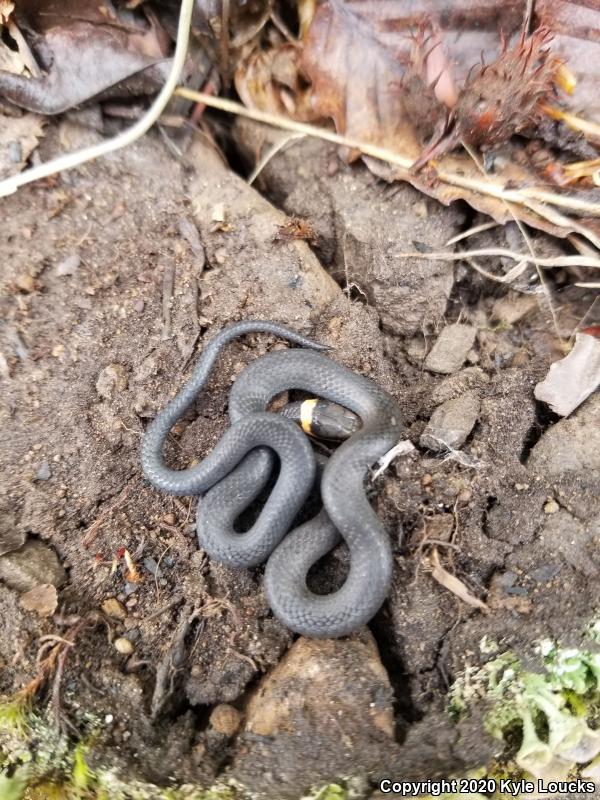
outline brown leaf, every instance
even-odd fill
[[[46,114],[57,114],[117,87],[127,94],[155,91],[163,81],[169,65],[165,58],[165,35],[154,22],[150,26],[144,21],[121,23],[120,19],[109,14],[105,5],[98,0],[89,0],[76,7],[57,9],[56,3],[27,3],[30,20],[40,25],[33,34],[28,27],[30,47],[39,64],[47,70],[40,78],[30,78],[0,70],[0,95],[11,102],[28,110]],[[48,20],[55,22],[49,26]],[[127,80],[127,88],[122,87]]]
[[[374,0],[326,0],[318,8],[307,36],[301,64],[312,83],[314,109],[322,116],[332,118],[338,132],[352,139],[376,145],[410,159],[416,159],[432,136],[434,144],[447,130],[448,113],[455,136],[445,143],[457,149],[435,162],[423,175],[365,156],[368,167],[385,180],[405,180],[446,205],[460,198],[502,223],[517,218],[562,238],[575,230],[600,245],[600,224],[596,213],[574,212],[558,203],[552,208],[543,195],[563,195],[568,201],[597,203],[597,191],[583,169],[584,182],[562,191],[571,180],[555,151],[564,153],[564,160],[590,161],[596,153],[592,137],[587,143],[579,133],[559,124],[539,103],[569,80],[561,73],[560,62],[566,60],[579,75],[573,96],[559,95],[564,105],[580,103],[585,96],[590,107],[597,103],[596,78],[589,85],[587,94],[578,94],[586,79],[576,69],[584,40],[574,40],[568,53],[562,47],[562,32],[552,39],[554,20],[560,31],[560,14],[568,16],[567,6],[576,6],[577,35],[588,37],[589,52],[598,54],[583,65],[593,77],[600,68],[600,12],[562,0],[546,0],[533,24],[546,24],[551,33],[540,32],[519,47],[518,33],[523,19],[523,3],[462,2],[417,3],[406,0],[383,4]],[[496,96],[493,80],[500,81],[505,97],[515,101],[502,106],[511,113],[499,125],[483,126],[470,137],[470,111],[476,104],[473,96],[482,86],[490,104]],[[471,155],[459,146],[464,138],[485,147],[495,145],[488,167],[495,173],[487,177]],[[497,188],[524,189],[529,196],[525,204],[507,202],[477,188],[486,182],[494,182]],[[545,160],[510,134],[518,130],[549,143]],[[528,106],[520,98],[521,85],[516,80],[514,93],[511,88],[524,65],[531,89],[526,95]],[[533,74],[539,66],[545,79],[538,93]],[[503,54],[500,28],[512,41]],[[487,79],[480,60],[494,64]],[[535,60],[527,61],[530,45],[535,48]],[[504,67],[513,66],[505,82]]]
[[[56,586],[50,584],[40,584],[22,595],[21,594],[20,603],[26,610],[34,612],[43,617],[47,617],[52,615],[56,609],[58,603]]]
[[[234,76],[235,87],[241,99],[247,107],[284,115],[300,121],[310,121],[315,119],[316,115],[311,103],[310,90],[303,86],[299,73],[299,63],[300,52],[297,46],[289,42],[284,42],[265,50],[254,48],[240,58]]]
[[[408,119],[403,99],[402,83],[405,70],[385,33],[370,19],[357,12],[357,8],[371,10],[374,3],[343,3],[338,0],[329,0],[319,7],[310,27],[302,57],[302,67],[312,84],[314,110],[321,117],[333,119],[337,130],[353,138],[402,151],[416,158],[421,150],[413,127]],[[406,52],[406,42],[400,43],[400,36],[396,36],[391,43],[403,44]]]

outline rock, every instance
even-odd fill
[[[445,374],[455,373],[462,367],[475,341],[476,329],[472,326],[460,324],[455,324],[444,327],[425,360],[425,367],[430,371]]]
[[[596,474],[595,481],[600,475],[600,395],[596,394],[589,398],[573,415],[558,422],[547,430],[533,448],[527,463],[528,467],[551,479],[576,474],[584,475],[588,481],[593,478],[592,472]]]
[[[534,391],[536,399],[545,402],[558,415],[565,417],[570,414],[600,386],[600,340],[594,336],[583,333],[577,333],[574,347],[566,357],[552,364],[545,379],[537,384]]]
[[[35,476],[35,481],[43,481],[48,480],[51,476],[51,471],[49,463],[47,461],[43,461],[39,466],[38,470]]]
[[[122,655],[131,655],[134,651],[134,646],[130,640],[124,637],[120,637],[115,639],[113,643],[114,648]]]
[[[23,546],[26,538],[25,534],[16,528],[16,520],[9,514],[2,513],[0,516],[0,556],[18,549]]]
[[[18,550],[4,555],[0,557],[0,577],[9,587],[21,592],[26,592],[41,584],[51,584],[57,587],[62,586],[66,580],[66,573],[55,552],[41,541],[33,539],[26,542],[24,546]]]
[[[127,616],[127,611],[121,602],[115,598],[109,598],[103,602],[101,606],[102,610],[106,615],[115,619],[124,620]]]
[[[25,293],[30,293],[34,291],[35,287],[35,280],[32,274],[25,273],[24,274],[18,275],[15,281],[17,288],[21,291]]]
[[[449,449],[457,449],[462,446],[471,432],[477,421],[480,409],[480,399],[477,390],[472,390],[452,400],[448,400],[436,409],[419,440],[422,447],[438,452],[442,452]]]
[[[556,501],[551,499],[545,503],[544,508],[544,512],[547,514],[553,514],[559,511],[560,507]]]
[[[51,584],[41,584],[22,594],[20,600],[21,604],[26,610],[36,612],[39,616],[46,617],[51,616],[57,608],[58,598],[56,587]]]
[[[101,397],[108,400],[112,399],[116,392],[120,392],[126,389],[128,382],[127,373],[124,367],[118,364],[110,364],[101,371],[96,382],[96,390]]]
[[[433,390],[431,398],[434,405],[438,405],[448,400],[453,399],[466,392],[473,389],[481,389],[491,382],[489,376],[479,367],[472,366],[464,369],[459,372],[444,378],[440,384]]]
[[[79,267],[81,263],[81,258],[79,254],[73,253],[64,258],[55,268],[55,274],[58,276],[66,276],[73,275]]]
[[[238,730],[241,723],[242,715],[236,708],[228,704],[219,704],[212,711],[209,718],[209,723],[215,731],[229,737],[233,736]]]
[[[370,634],[366,631],[363,637],[344,640],[311,640],[299,637],[276,667],[263,677],[247,706],[245,726],[233,764],[233,776],[242,776],[249,789],[282,798],[302,795],[307,779],[317,784],[361,770],[385,769],[386,757],[395,755],[393,697],[389,679]]]

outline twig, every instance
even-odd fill
[[[144,617],[144,622],[147,622],[161,615],[172,608],[173,608],[180,604],[184,599],[183,595],[178,595],[166,604],[160,608],[149,614]]]
[[[87,548],[96,537],[102,524],[122,503],[126,498],[129,492],[130,487],[127,484],[121,492],[115,501],[108,508],[104,509],[95,521],[88,529],[82,540],[83,546]]]
[[[464,239],[499,226],[501,224],[494,221],[490,221],[471,228],[449,239],[444,245],[446,247],[450,246]]]
[[[164,270],[162,303],[163,323],[162,333],[161,337],[163,341],[169,339],[171,335],[171,303],[174,286],[174,267],[172,263],[167,263]]]
[[[273,157],[290,143],[306,138],[306,135],[302,133],[296,133],[283,137],[271,147],[267,153],[262,157],[248,179],[248,184],[252,185],[255,180]]]
[[[441,251],[424,253],[417,251],[396,254],[396,257],[405,258],[418,258],[432,260],[460,261],[472,257],[493,257],[508,258],[519,263],[525,262],[551,268],[579,266],[583,267],[600,268],[600,257],[576,255],[571,255],[543,258],[534,254],[518,253],[505,248],[492,247],[446,253]]]
[[[299,122],[271,113],[248,108],[234,101],[218,97],[213,97],[185,87],[177,87],[175,94],[187,99],[205,103],[209,107],[241,116],[276,127],[318,138],[346,147],[357,150],[378,160],[393,164],[409,172],[414,162],[414,157],[403,155],[372,144],[341,135],[311,124]],[[482,180],[443,169],[436,167],[438,178],[443,182],[456,186],[534,209],[531,203],[535,201],[569,209],[590,216],[600,216],[600,204],[567,195],[557,194],[540,187],[523,187],[519,189],[506,189],[504,185],[488,179]]]
[[[0,197],[7,196],[26,184],[75,167],[133,143],[148,131],[160,116],[169,101],[180,78],[187,52],[194,0],[182,0],[177,33],[177,41],[170,72],[164,85],[145,115],[133,126],[112,138],[59,157],[48,162],[43,163],[0,181]]]

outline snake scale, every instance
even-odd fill
[[[267,600],[275,615],[291,630],[312,637],[340,637],[370,620],[383,603],[391,583],[392,559],[389,538],[367,499],[365,485],[370,467],[399,441],[402,430],[400,411],[393,398],[368,378],[356,374],[319,352],[330,349],[274,322],[249,320],[227,325],[206,345],[189,381],[148,426],[142,440],[141,462],[144,475],[154,487],[174,495],[203,495],[197,509],[197,532],[200,546],[213,558],[235,568],[249,567],[266,561],[265,586]],[[179,471],[164,464],[163,445],[170,430],[204,388],[219,353],[228,342],[247,333],[270,333],[302,347],[269,353],[251,362],[236,379],[229,397],[230,426],[209,455],[196,465]],[[337,448],[324,465],[319,485],[324,509],[313,519],[290,530],[315,484],[317,461],[309,439],[293,421],[266,409],[277,394],[296,389],[338,404],[357,414],[363,425]],[[341,588],[327,595],[314,594],[307,586],[307,574],[311,567],[341,540],[346,543],[350,556],[349,572]],[[266,487],[279,460],[277,480],[256,521],[246,533],[235,532],[233,524]]]

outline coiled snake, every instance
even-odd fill
[[[318,351],[330,349],[276,323],[250,320],[228,325],[207,344],[188,382],[148,427],[142,440],[141,461],[145,477],[158,489],[176,495],[204,495],[197,507],[197,531],[200,545],[211,557],[234,567],[250,567],[266,560],[265,585],[267,599],[275,615],[290,629],[311,637],[335,637],[345,635],[370,620],[384,601],[391,581],[392,559],[388,536],[368,501],[364,487],[369,468],[399,441],[402,429],[400,411],[392,397],[366,377],[355,374]],[[303,347],[269,353],[251,362],[237,378],[229,396],[229,415],[232,423],[211,453],[194,467],[173,471],[163,463],[163,446],[168,433],[204,387],[220,351],[229,341],[247,333],[271,333]],[[324,509],[312,520],[289,531],[315,484],[316,458],[308,438],[294,422],[267,409],[274,396],[294,388],[341,405],[358,415],[363,425],[332,454],[323,469],[320,490]],[[309,569],[338,543],[341,536],[350,551],[350,570],[342,587],[327,596],[310,592],[306,580]],[[256,521],[246,533],[234,531],[234,522],[267,485],[278,457],[278,479]]]

